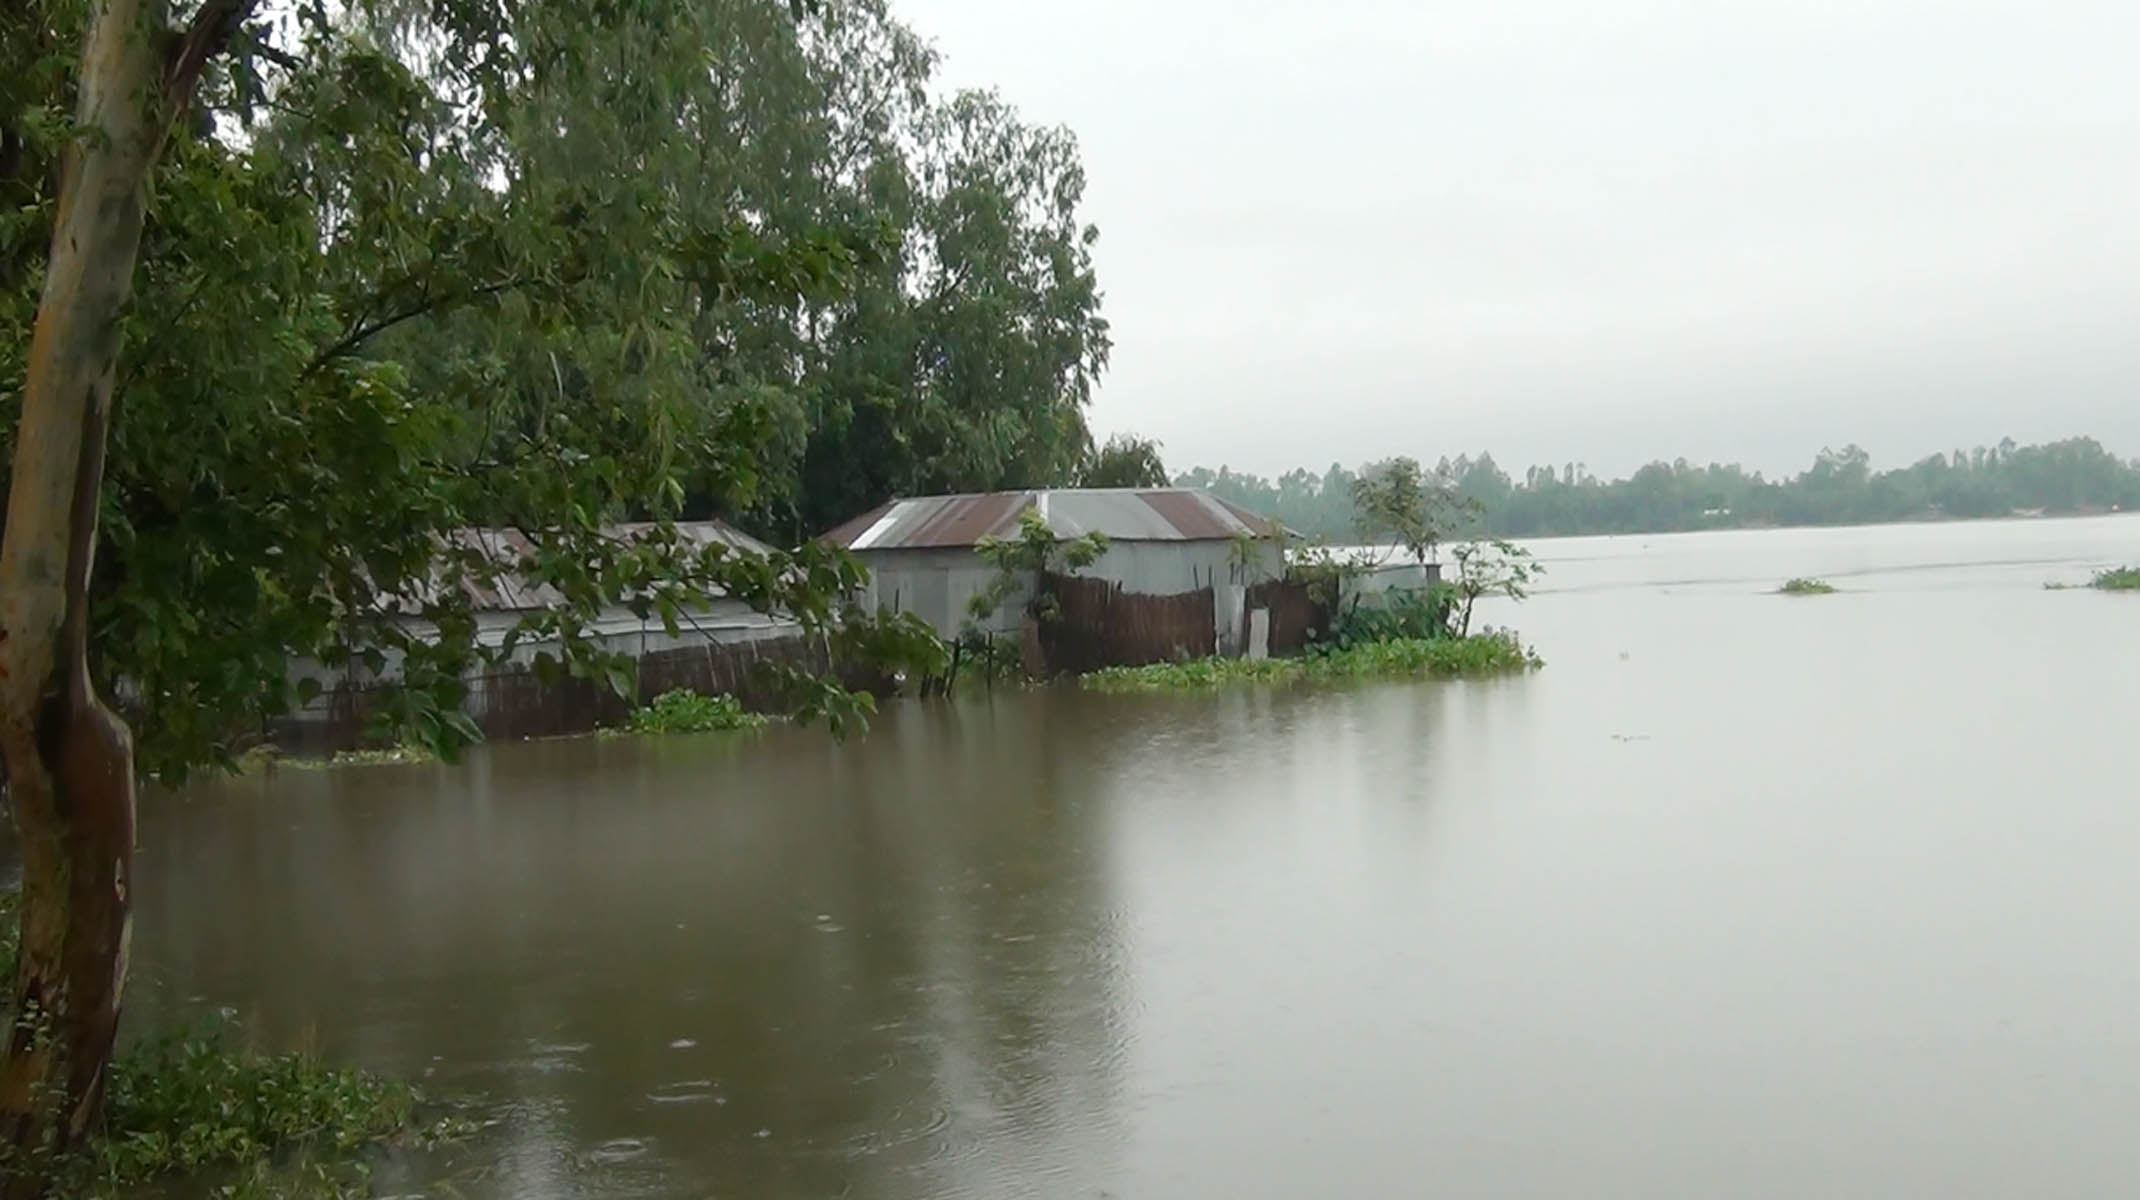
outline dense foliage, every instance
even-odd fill
[[[2140,462],[2121,460],[2091,439],[2079,438],[2026,448],[2007,441],[1996,447],[1933,455],[1907,467],[1875,472],[1862,448],[1823,452],[1807,471],[1776,481],[1734,465],[1695,466],[1684,460],[1649,464],[1625,479],[1601,481],[1578,465],[1532,468],[1514,480],[1487,455],[1442,460],[1431,473],[1492,533],[1502,537],[1669,531],[1760,526],[1863,523],[1944,517],[1977,519],[2021,512],[2078,513],[2140,509]],[[1226,470],[1195,469],[1177,477],[1177,483],[1207,490],[1279,521],[1295,532],[1335,542],[1355,536],[1354,485],[1387,465],[1373,463],[1356,472],[1334,464],[1320,475],[1299,469],[1272,480]],[[1366,532],[1384,538],[1399,532],[1384,523]]]
[[[462,669],[513,648],[478,644],[468,595],[510,572],[555,588],[566,603],[530,619],[512,640],[554,644],[557,668],[616,686],[628,673],[581,635],[591,611],[626,601],[669,620],[715,589],[829,629],[858,578],[851,561],[813,545],[766,560],[680,544],[660,522],[717,513],[781,538],[814,533],[895,493],[1068,482],[1092,453],[1082,411],[1107,354],[1075,143],[1065,131],[1030,127],[993,94],[932,92],[934,53],[875,0],[668,0],[628,5],[476,0],[363,0],[340,6],[264,4],[203,78],[199,105],[158,166],[123,347],[94,604],[95,667],[134,723],[143,769],[168,777],[230,757],[304,693],[287,678],[293,655],[406,676],[380,734],[447,749],[474,732],[458,714]],[[53,216],[87,2],[35,0],[0,24],[0,433],[9,442]],[[439,548],[442,533],[469,526],[519,527],[537,546],[523,562]],[[804,705],[853,716],[854,699],[825,686]],[[656,524],[627,538],[602,531],[631,518]]]
[[[1373,604],[1364,604],[1356,594],[1334,608],[1327,632],[1321,635],[1311,629],[1311,652],[1322,653],[1341,651],[1376,642],[1429,639],[1448,636],[1453,630],[1457,593],[1453,586],[1443,585],[1428,588],[1397,590],[1385,593]]]
[[[1821,579],[1804,577],[1798,577],[1786,581],[1777,588],[1779,594],[1797,596],[1833,595],[1838,589],[1833,585]]]
[[[2122,567],[2098,571],[2091,579],[2090,586],[2099,590],[2118,591],[2140,591],[2140,567]]]
[[[1162,461],[1158,443],[1129,434],[1115,434],[1092,453],[1079,469],[1076,485],[1086,488],[1149,488],[1169,486],[1170,481]]]

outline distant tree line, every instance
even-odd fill
[[[1482,532],[1508,537],[1675,531],[1773,526],[1853,524],[1921,519],[1998,517],[2021,512],[2072,514],[2140,509],[2140,461],[2120,459],[2091,438],[2074,438],[2042,445],[2018,446],[2009,438],[1996,446],[1931,455],[1909,466],[1875,472],[1866,451],[1856,445],[1822,451],[1811,466],[1793,477],[1772,479],[1734,464],[1695,465],[1685,460],[1651,462],[1624,479],[1601,480],[1580,464],[1536,466],[1513,478],[1487,454],[1442,459],[1431,471],[1434,480]],[[1383,474],[1386,460],[1350,470],[1336,463],[1320,474],[1300,468],[1273,479],[1221,469],[1198,468],[1177,476],[1177,484],[1204,490],[1278,520],[1295,533],[1330,541],[1390,534],[1388,529],[1362,528],[1354,501],[1358,480]]]

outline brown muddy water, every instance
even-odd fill
[[[144,804],[136,1027],[223,1009],[263,1046],[299,1045],[477,1099],[501,1123],[465,1147],[384,1170],[387,1192],[493,1198],[1506,1197],[2111,1196],[2140,1189],[2140,1042],[2140,597],[2041,589],[2140,554],[2140,517],[2088,520],[1542,542],[1550,590],[1511,614],[1550,662],[1538,675],[1488,682],[1126,699],[1053,691],[892,712],[868,738],[839,746],[817,732],[494,746],[459,766],[276,772]],[[1782,578],[1812,573],[1846,589],[1818,599],[1766,595]]]

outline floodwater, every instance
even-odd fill
[[[499,1125],[456,1151],[389,1167],[387,1190],[471,1197],[999,1198],[1004,1197],[2101,1197],[2140,1187],[2140,779],[2140,597],[2042,589],[2140,556],[2140,517],[1592,539],[1541,543],[1549,589],[1511,613],[1550,665],[1526,679],[1186,697],[1104,698],[1061,690],[891,713],[867,739],[836,746],[817,733],[496,746],[455,767],[287,771],[148,801],[143,818],[136,1014],[142,1025],[224,1007],[262,1045],[299,1045],[479,1099]],[[1815,599],[1765,594],[1796,574],[1822,575],[1847,590]]]

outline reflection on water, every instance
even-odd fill
[[[1141,699],[1050,692],[899,711],[844,747],[813,733],[501,746],[457,766],[279,773],[149,801],[143,816],[140,1024],[228,1004],[266,1044],[305,1046],[495,1102],[504,1122],[470,1147],[397,1167],[390,1190],[443,1178],[468,1197],[1072,1197],[1376,1195],[2106,1195],[2140,1176],[2140,1026],[2132,880],[2140,847],[2127,744],[2140,694],[2140,601],[2039,586],[2140,552],[2140,519],[1544,543],[1555,588],[1519,614],[1551,665],[1537,676],[1484,683]],[[1760,594],[1794,573],[1849,577],[1846,593],[1807,602]]]

